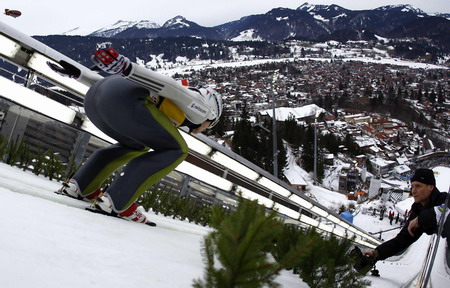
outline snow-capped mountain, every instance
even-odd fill
[[[102,28],[95,31],[89,34],[90,36],[105,37],[113,37],[118,34],[129,29],[135,28],[136,29],[155,29],[160,27],[161,26],[156,23],[151,21],[146,20],[138,21],[124,21],[120,20],[112,25],[112,26]]]
[[[406,37],[415,37],[415,33],[411,29],[407,29],[409,25],[416,26],[415,22],[420,21],[424,22],[433,21],[431,16],[426,14],[421,10],[410,5],[393,5],[385,6],[370,10],[349,10],[337,5],[314,5],[305,3],[296,9],[279,8],[273,9],[265,14],[247,16],[237,21],[224,24],[219,26],[224,34],[225,39],[232,39],[242,34],[243,31],[253,31],[253,37],[266,40],[284,40],[292,37],[301,39],[316,40],[325,39],[330,35],[362,35],[360,31],[373,31],[372,33],[377,35],[386,36],[392,31],[401,27],[413,33],[402,36]],[[447,30],[450,34],[450,22],[446,19],[442,18],[443,22],[440,26],[440,29]],[[346,42],[346,38],[342,39],[333,39],[338,41],[342,40]]]
[[[98,29],[92,29],[90,33],[81,34],[80,31],[87,31],[78,28],[63,35],[84,35],[115,38],[162,38],[183,36],[214,40],[249,41],[277,41],[295,38],[305,40],[335,40],[340,41],[373,39],[375,35],[386,37],[404,38],[409,37],[424,37],[434,40],[440,47],[450,47],[448,37],[441,37],[440,35],[450,34],[450,26],[449,15],[428,15],[421,10],[411,5],[389,5],[370,10],[350,10],[337,5],[316,5],[305,3],[296,9],[282,8],[275,8],[263,14],[245,16],[238,20],[226,23],[213,27],[204,27],[181,16],[177,16],[168,20],[161,26],[151,21],[119,21],[112,25]],[[419,29],[421,25],[427,27],[435,25],[438,21],[439,33],[433,30],[425,31]]]
[[[432,16],[435,16],[444,18],[448,20],[450,20],[450,13],[434,13],[436,14],[432,14]]]
[[[223,39],[219,31],[215,28],[205,27],[201,26],[194,22],[188,20],[182,16],[177,16],[171,19],[170,19],[163,24],[163,26],[148,28],[139,28],[134,26],[124,30],[119,31],[111,37],[118,38],[152,38],[163,37],[161,38],[186,36],[207,39],[212,39],[216,40]]]
[[[311,16],[327,25],[330,33],[340,30],[354,30],[371,29],[382,35],[402,25],[404,25],[420,18],[428,16],[423,11],[410,5],[390,5],[384,6],[371,10],[349,10],[337,5],[314,5],[306,3],[296,9],[299,10],[308,12]]]
[[[96,27],[77,27],[70,30],[62,33],[62,35],[69,35],[76,36],[74,35],[85,36],[108,37],[113,37],[120,32],[125,31],[132,28],[141,29],[153,29],[158,28],[161,26],[154,22],[149,20],[133,21],[129,21],[119,20],[113,24],[108,26],[103,27],[99,29]]]
[[[352,10],[350,10],[346,9],[340,6],[334,4],[330,5],[318,5],[310,4],[306,2],[296,9],[298,10],[305,11],[311,14],[312,15],[320,14],[322,16],[328,14],[327,17],[322,18],[324,19],[328,19],[331,17],[336,17],[341,15],[344,16],[343,13],[347,13]]]
[[[193,24],[197,25],[196,24],[187,20],[185,17],[181,16],[177,16],[165,22],[163,26],[165,28],[177,29],[182,28],[188,28]]]
[[[413,6],[408,4],[403,4],[405,5],[388,5],[377,8],[374,10],[385,11],[394,10],[398,10],[402,12],[410,12],[418,14],[425,14],[422,10]]]

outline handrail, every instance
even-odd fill
[[[424,265],[420,274],[418,283],[417,288],[426,288],[430,279],[431,272],[435,261],[438,248],[441,239],[440,236],[442,233],[445,220],[448,213],[448,207],[450,196],[450,186],[444,205],[441,217],[438,226],[437,234],[434,234],[431,241],[430,240],[429,249],[425,260]]]

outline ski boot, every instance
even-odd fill
[[[99,189],[98,189],[91,193],[87,195],[82,195],[77,182],[73,179],[68,180],[70,181],[65,181],[62,185],[62,187],[58,190],[54,192],[57,194],[64,195],[78,200],[82,200],[87,202],[91,202],[103,192]]]
[[[115,212],[112,207],[112,204],[109,198],[104,193],[95,199],[95,200],[90,206],[85,209],[95,213],[121,218],[130,221],[134,222],[141,223],[151,226],[156,226],[156,223],[149,221],[142,211],[140,211],[138,204],[135,202],[129,207],[124,211],[120,213]]]

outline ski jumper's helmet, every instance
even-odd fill
[[[206,85],[199,88],[200,93],[205,97],[206,102],[210,109],[207,119],[212,122],[211,123],[208,128],[211,128],[215,126],[219,121],[223,109],[222,98],[221,94],[209,86]]]

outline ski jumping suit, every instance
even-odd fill
[[[198,127],[206,118],[208,111],[191,111],[195,105],[205,108],[202,97],[199,92],[189,91],[191,97],[178,97],[173,100],[156,95],[145,83],[135,83],[132,73],[128,79],[118,76],[111,76],[98,81],[90,88],[85,97],[84,105],[86,114],[95,125],[106,134],[119,142],[111,146],[96,150],[72,178],[77,181],[82,194],[87,195],[100,188],[106,179],[116,170],[125,165],[123,171],[115,177],[107,191],[115,211],[119,213],[125,210],[156,182],[176,168],[186,157],[188,153],[188,148],[177,127],[181,125],[193,128]],[[139,72],[134,75],[150,74],[153,76],[162,77],[155,72],[141,70],[145,68],[132,66]],[[175,80],[170,79],[169,84],[176,88],[169,91],[182,90],[189,90],[184,87],[175,87]],[[179,108],[183,101],[190,104],[184,111]]]

